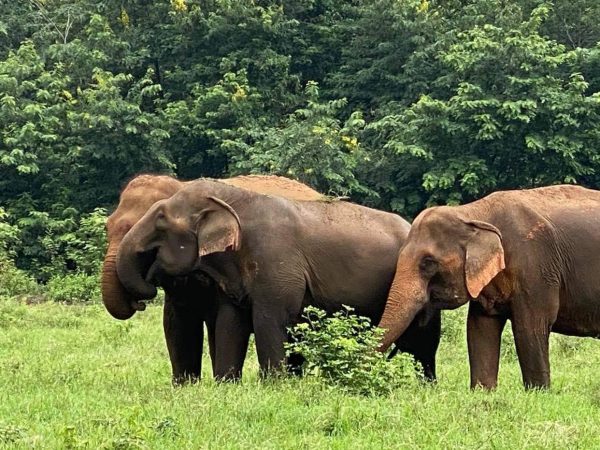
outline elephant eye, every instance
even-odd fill
[[[429,255],[422,258],[419,264],[419,267],[421,271],[422,272],[426,275],[432,276],[437,270],[438,268],[438,263],[436,259]]]

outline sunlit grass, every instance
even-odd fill
[[[205,357],[205,377],[199,384],[177,389],[170,386],[170,367],[163,339],[160,306],[153,306],[126,323],[111,319],[101,306],[64,306],[48,303],[31,306],[0,299],[0,448],[158,448],[162,449],[207,448],[527,448],[600,448],[600,341],[553,336],[551,351],[553,388],[546,392],[524,392],[511,338],[507,332],[501,364],[500,387],[494,392],[469,391],[467,355],[464,334],[464,312],[460,310],[444,315],[445,331],[439,354],[438,384],[397,389],[389,396],[372,398],[348,395],[309,379],[274,380],[264,383],[258,380],[255,352],[250,350],[243,384],[216,384],[210,379],[209,360]]]

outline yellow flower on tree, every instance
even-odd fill
[[[236,101],[244,99],[246,96],[247,95],[245,90],[240,86],[237,86],[236,91],[233,93],[232,98],[233,101]]]
[[[356,137],[342,136],[342,140],[346,146],[348,148],[351,150],[356,149],[358,145],[358,141]]]
[[[130,19],[126,10],[122,7],[120,13],[119,20],[126,29],[128,27],[130,23]]]
[[[171,5],[174,10],[178,12],[186,12],[188,8],[185,0],[171,0]]]

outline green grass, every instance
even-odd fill
[[[429,448],[600,448],[600,341],[553,336],[551,348],[553,387],[547,392],[524,392],[511,338],[507,332],[501,365],[500,386],[494,393],[468,390],[468,367],[464,333],[464,310],[445,314],[446,331],[439,353],[439,384],[400,389],[385,397],[370,398],[345,394],[312,380],[287,379],[259,382],[255,353],[250,351],[243,384],[216,384],[210,379],[209,360],[205,359],[205,377],[199,384],[182,388],[170,387],[170,368],[162,334],[161,308],[155,305],[126,323],[111,319],[101,306],[65,306],[53,303],[26,305],[0,298],[0,448],[149,448],[154,449],[313,448]]]

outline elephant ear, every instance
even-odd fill
[[[469,293],[473,298],[477,298],[481,292],[491,281],[495,276],[505,268],[504,250],[502,244],[502,237],[500,231],[494,226],[488,223],[479,221],[468,221],[467,224],[475,228],[475,232],[468,242],[466,249],[465,272],[466,285]]]
[[[240,220],[237,214],[230,205],[218,198],[214,197],[207,197],[214,204],[200,213],[196,228],[196,232],[198,243],[198,250],[199,256],[232,250],[233,251],[239,250],[241,245],[241,227]]]

